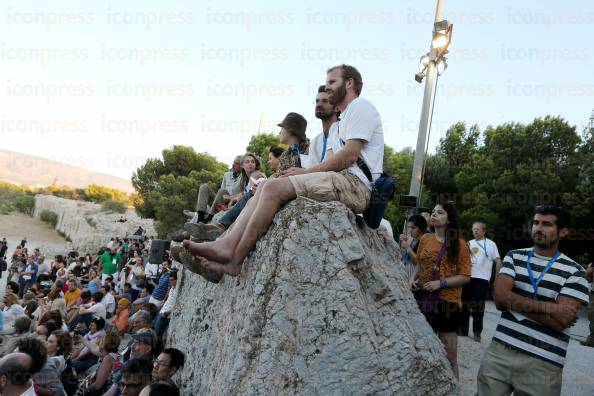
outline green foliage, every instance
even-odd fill
[[[132,199],[137,212],[140,216],[156,219],[155,227],[160,237],[164,237],[180,228],[185,220],[182,214],[182,209],[194,209],[198,190],[200,185],[206,183],[216,190],[220,184],[224,173],[228,170],[227,166],[219,162],[213,157],[205,153],[196,153],[191,147],[181,146],[175,146],[170,149],[163,150],[163,159],[150,159],[135,171],[132,177],[132,183],[136,190],[136,194]]]
[[[431,191],[433,200],[439,197],[454,200],[460,211],[462,225],[467,231],[473,222],[478,220],[487,222],[491,236],[498,244],[502,253],[513,247],[523,247],[530,244],[526,231],[535,205],[542,203],[554,203],[562,205],[582,218],[588,218],[588,224],[592,224],[592,200],[594,189],[590,190],[593,173],[589,166],[593,162],[587,160],[588,145],[581,141],[576,129],[560,118],[548,116],[542,119],[535,119],[531,124],[510,123],[488,128],[481,135],[476,125],[468,128],[462,123],[453,125],[441,141],[436,154],[427,161],[425,182]],[[583,250],[585,245],[569,241],[566,246],[570,252]]]
[[[20,186],[5,182],[0,181],[0,214],[8,214],[16,210],[23,213],[29,213],[32,211],[34,200],[32,191],[27,186]]]
[[[259,157],[261,164],[261,170],[269,176],[273,173],[267,163],[269,152],[270,146],[278,146],[286,150],[287,146],[280,143],[280,139],[278,133],[272,133],[268,134],[261,134],[252,136],[248,145],[245,152],[254,153]]]
[[[54,228],[56,227],[58,220],[58,216],[55,212],[48,210],[43,210],[40,214],[40,220],[50,225]]]
[[[101,204],[102,207],[102,211],[107,212],[121,213],[121,214],[125,213],[127,209],[127,205],[124,202],[113,199],[108,199]]]

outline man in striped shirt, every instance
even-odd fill
[[[580,304],[588,303],[588,286],[583,268],[568,257],[558,251],[559,241],[568,234],[569,218],[565,211],[556,205],[541,205],[536,207],[531,231],[534,248],[514,250],[509,252],[496,279],[494,300],[496,305],[502,312],[494,337],[483,358],[477,379],[479,396],[492,395],[529,394],[543,396],[561,394],[562,372],[569,340],[569,336],[565,331],[576,322]]]

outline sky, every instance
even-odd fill
[[[169,1],[143,0],[79,2],[69,1],[4,1],[0,5],[0,147],[127,178],[148,158],[160,157],[163,149],[182,143],[230,164],[234,156],[244,152],[251,136],[260,132],[278,132],[277,124],[289,112],[299,112],[308,119],[307,135],[311,138],[321,131],[321,122],[313,117],[315,95],[328,67],[347,62],[360,70],[364,83],[362,95],[373,102],[382,116],[386,143],[397,150],[416,145],[423,89],[414,79],[420,56],[429,50],[436,1],[415,0],[316,2],[250,1]],[[594,108],[594,54],[591,36],[594,19],[594,4],[590,1],[487,1],[443,0],[443,17],[454,24],[447,69],[438,82],[429,148],[432,152],[451,124],[460,121],[485,127],[510,122],[528,122],[550,114],[561,116],[581,131],[587,124]]]

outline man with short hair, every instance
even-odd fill
[[[472,315],[473,321],[473,336],[475,341],[480,342],[483,328],[483,320],[485,309],[485,302],[487,298],[490,287],[490,281],[493,269],[493,264],[496,264],[496,274],[501,267],[501,261],[496,244],[491,240],[486,237],[486,224],[483,222],[475,222],[472,226],[473,239],[467,243],[470,250],[472,263],[471,281],[463,286],[461,319],[458,334],[462,336],[468,336],[470,315]]]
[[[14,352],[8,354],[0,359],[0,394],[8,396],[14,395],[29,396],[36,396],[36,392],[31,378],[34,373],[31,370],[33,362],[29,355],[21,352]]]
[[[101,292],[105,295],[100,302],[105,306],[106,312],[106,318],[108,319],[112,317],[115,312],[116,308],[116,302],[114,297],[111,293],[111,288],[110,284],[103,284]]]
[[[195,213],[184,209],[184,214],[190,218],[189,223],[208,223],[217,212],[216,205],[220,203],[225,203],[229,201],[228,196],[237,195],[240,191],[240,187],[239,183],[241,172],[241,156],[236,156],[233,162],[231,169],[223,175],[223,179],[219,190],[215,193],[208,184],[202,184],[199,189]]]
[[[33,256],[29,256],[27,260],[27,264],[19,279],[20,286],[19,289],[19,298],[22,298],[24,293],[26,293],[29,289],[36,281],[38,266]]]
[[[170,321],[171,312],[175,303],[177,295],[177,290],[176,286],[177,278],[177,271],[173,271],[170,273],[169,284],[170,285],[167,298],[155,320],[155,326],[154,326],[157,336],[157,337],[161,338],[168,326]]]
[[[64,298],[66,305],[67,310],[74,306],[77,302],[81,295],[81,289],[77,287],[77,283],[73,278],[67,281],[68,289],[64,295]]]
[[[138,396],[143,388],[151,382],[152,362],[142,359],[130,359],[124,366],[120,372],[116,374],[113,384],[110,388],[103,396]]]
[[[325,159],[328,146],[328,140],[330,128],[338,119],[338,114],[335,105],[331,104],[328,99],[328,94],[324,85],[319,86],[315,102],[315,117],[322,121],[322,132],[313,138],[310,143],[307,163],[304,164],[304,167],[312,167],[321,164]]]
[[[535,208],[531,232],[534,247],[509,251],[495,280],[494,303],[502,312],[493,340],[485,353],[479,370],[477,382],[479,396],[490,395],[526,394],[544,396],[561,394],[563,367],[570,337],[565,331],[576,322],[579,308],[588,301],[588,286],[583,267],[559,251],[559,241],[569,233],[569,215],[557,205],[540,205]]]
[[[78,308],[78,313],[70,323],[69,330],[73,332],[77,325],[82,322],[88,327],[94,317],[98,317],[106,321],[106,308],[101,302],[104,296],[102,292],[97,292],[92,295],[92,305],[80,305]]]
[[[167,348],[162,351],[153,362],[152,377],[153,381],[170,381],[172,376],[183,366],[185,359],[184,353],[175,348]]]
[[[230,231],[223,237],[213,242],[197,243],[185,240],[183,244],[194,256],[193,265],[185,265],[187,269],[199,274],[204,273],[206,269],[235,276],[239,275],[244,260],[253,248],[261,235],[267,231],[276,213],[283,205],[300,196],[324,202],[338,200],[356,213],[364,213],[368,207],[371,195],[372,183],[380,177],[383,169],[384,138],[380,116],[373,104],[360,96],[363,82],[360,74],[354,67],[347,65],[341,65],[328,69],[326,88],[329,102],[336,106],[337,111],[341,111],[341,119],[330,132],[329,151],[323,163],[308,169],[292,168],[284,172],[281,178],[270,180],[258,189],[255,196],[250,200]]]
[[[122,261],[121,255],[116,251],[116,247],[114,242],[111,247],[101,255],[99,259],[102,276],[102,282],[105,282],[106,279],[111,276],[112,277],[117,271]]]

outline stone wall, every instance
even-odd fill
[[[128,209],[125,214],[103,212],[100,204],[66,199],[48,195],[37,194],[35,198],[33,217],[39,219],[42,212],[46,209],[57,214],[58,218],[56,229],[71,239],[72,248],[81,252],[95,253],[100,246],[104,245],[113,237],[124,237],[133,233],[140,226],[146,230],[146,235],[156,236],[152,219],[143,219],[138,216],[133,209]],[[123,223],[117,221],[122,215],[128,220]]]
[[[242,273],[236,278],[226,277],[218,284],[208,283],[199,276],[184,270],[178,284],[180,288],[167,336],[167,344],[186,352],[187,360],[177,379],[184,395],[289,395],[293,394],[314,395],[449,395],[458,392],[442,345],[421,314],[403,276],[397,244],[383,232],[371,230],[339,202],[320,203],[299,197],[277,214],[269,230],[260,240],[244,264]]]

